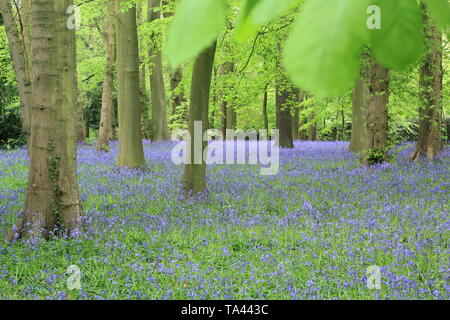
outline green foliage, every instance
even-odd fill
[[[441,29],[448,32],[448,28],[450,27],[450,6],[448,0],[424,0],[422,1],[426,4],[432,18]]]
[[[170,64],[175,69],[183,63],[194,58],[211,44],[217,38],[224,28],[226,20],[226,8],[223,0],[192,0],[188,1],[182,1],[178,13],[174,19],[169,31],[169,36],[167,44],[167,56]]]
[[[367,1],[339,0],[331,2],[327,0],[307,1],[302,9],[286,44],[284,52],[284,61],[288,73],[298,86],[312,92],[319,97],[334,95],[341,93],[349,88],[359,74],[359,59],[367,38],[366,17]]]
[[[282,1],[276,0],[245,0],[241,12],[235,34],[236,39],[242,41],[247,40],[262,26],[278,17],[289,9],[294,7],[301,0],[286,0]]]
[[[422,13],[416,0],[398,0],[394,1],[388,0],[377,0],[373,2],[381,8],[381,29],[375,29],[370,31],[370,44],[374,54],[379,62],[389,69],[405,69],[411,64],[419,60],[423,54],[424,50]]]

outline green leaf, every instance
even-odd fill
[[[366,26],[368,0],[332,0],[308,0],[302,10],[287,41],[284,51],[284,61],[286,69],[295,84],[306,90],[310,91],[320,98],[345,92],[354,82],[359,74],[359,60],[368,36],[368,30]]]
[[[235,30],[234,36],[237,41],[244,41],[251,37],[255,33],[258,28],[252,21],[251,17],[254,9],[262,0],[244,0],[238,20],[237,25],[236,32]]]
[[[238,41],[242,41],[246,40],[253,35],[255,31],[263,25],[277,18],[281,15],[300,2],[302,0],[245,0],[238,22],[238,24],[235,36]]]
[[[253,12],[253,23],[257,25],[262,25],[267,23],[277,18],[302,1],[300,0],[282,0],[284,1],[276,0],[262,0]]]
[[[438,27],[445,31],[450,25],[450,4],[448,0],[423,0],[425,4],[426,4],[432,18],[436,23]]]
[[[424,50],[423,19],[421,10],[416,0],[377,0],[372,3],[379,6],[381,10],[381,29],[370,30],[370,41],[374,55],[381,64],[390,69],[404,69],[421,58],[423,54]]]
[[[172,68],[176,68],[186,61],[193,59],[216,40],[224,28],[226,21],[226,9],[224,0],[182,0],[180,6],[168,31],[168,38],[166,50],[168,61]]]

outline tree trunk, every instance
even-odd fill
[[[181,123],[187,126],[188,120],[188,108],[180,109],[182,105],[186,103],[186,97],[185,99],[183,88],[181,87],[181,83],[183,76],[183,70],[179,67],[175,72],[170,74],[171,99],[172,109],[172,116],[176,116],[178,112],[181,112],[180,119]]]
[[[30,36],[28,32],[30,32],[30,2],[28,1],[21,10],[20,21],[16,20],[15,15],[11,6],[11,1],[2,1],[0,3],[0,11],[1,11],[10,49],[11,58],[16,76],[17,83],[19,90],[19,95],[21,106],[22,131],[27,142],[28,150],[30,150],[31,116],[30,118],[32,103],[31,67],[30,62]],[[23,32],[19,34],[19,24],[23,26]]]
[[[70,236],[76,235],[80,226],[81,208],[77,184],[76,169],[76,143],[75,104],[77,92],[73,84],[76,79],[75,40],[75,31],[67,28],[66,23],[67,19],[66,10],[68,6],[73,4],[73,0],[54,1],[50,0],[33,0],[31,3],[33,31],[32,42],[33,59],[32,63],[33,97],[31,140],[31,156],[29,170],[29,179],[24,210],[15,228],[9,235],[10,240],[25,237],[35,238],[41,235],[47,236],[66,234]]]
[[[352,107],[352,127],[351,134],[350,151],[356,152],[360,152],[364,150],[367,132],[367,121],[368,113],[367,115],[368,107],[368,90],[366,82],[362,77],[356,83],[353,94]]]
[[[232,86],[228,78],[229,74],[234,72],[235,67],[233,62],[227,61],[221,65],[220,70],[220,75],[225,78],[223,86],[219,92],[220,99],[221,101],[220,105],[221,109],[221,130],[224,137],[226,137],[226,129],[236,129],[236,124],[237,120],[236,111],[230,98],[233,90]]]
[[[441,97],[443,73],[442,62],[442,33],[433,23],[428,17],[425,6],[423,4],[425,25],[425,30],[427,49],[424,59],[420,68],[420,94],[421,106],[419,112],[420,116],[419,125],[419,134],[417,143],[414,151],[410,156],[410,160],[418,160],[421,156],[426,155],[429,162],[433,162],[437,153],[441,151],[443,147],[441,134],[442,120],[442,97]]]
[[[299,138],[300,115],[300,111],[299,106],[296,106],[292,117],[292,136],[293,140],[298,140]],[[299,89],[298,88],[294,88],[295,101],[296,101],[301,104],[301,93]]]
[[[151,84],[152,119],[152,135],[153,141],[169,140],[170,138],[168,129],[167,110],[167,101],[164,83],[162,55],[161,51],[156,44],[153,49],[149,51],[153,67],[152,68],[150,80]],[[148,22],[153,22],[161,17],[161,11],[154,11],[153,9],[161,6],[161,0],[149,0],[148,5]]]
[[[308,133],[308,140],[311,141],[316,141],[317,139],[317,130],[318,132],[317,126],[317,122],[315,119],[315,113],[314,111],[309,115],[308,120],[308,122],[312,122],[313,123],[309,126]],[[312,107],[315,108],[315,106]]]
[[[136,9],[134,5],[125,12],[120,10],[120,4],[128,1],[126,0],[116,0],[116,6],[117,18],[116,22],[117,44],[117,68],[119,131],[119,149],[118,158],[116,164],[120,167],[138,168],[145,164],[142,141],[141,122],[141,106],[139,92],[139,60],[138,43],[136,19]]]
[[[264,89],[263,98],[263,108],[262,112],[263,114],[264,128],[268,133],[269,127],[267,110],[268,104],[268,84],[266,84]]]
[[[389,70],[377,63],[373,57],[369,57],[368,62],[368,93],[369,91],[368,103],[367,132],[364,151],[367,153],[363,160],[363,164],[368,165],[372,164],[374,162],[382,162],[386,160],[387,156],[387,141],[388,111],[387,107],[389,100],[389,85],[390,79],[389,74]],[[369,160],[369,156],[372,154],[377,154],[376,159]]]
[[[142,111],[141,120],[142,134],[143,138],[147,140],[151,138],[150,133],[149,108],[149,99],[147,94],[146,83],[146,66],[144,62],[145,58],[144,56],[140,56],[140,70],[139,74],[140,92],[141,109]],[[144,16],[142,5],[141,1],[136,2],[137,10],[137,15],[138,27],[145,21]]]
[[[290,107],[290,97],[292,97],[292,88],[286,88],[286,82],[276,85],[276,101],[277,123],[277,127],[279,130],[280,147],[287,148],[293,148],[292,125],[292,119]]]
[[[115,21],[115,5],[114,0],[108,0],[107,6],[106,33],[104,36],[106,51],[106,60],[103,79],[103,88],[102,97],[101,116],[99,130],[99,137],[97,143],[97,151],[109,151],[109,142],[113,137],[113,89],[114,67],[116,58]]]
[[[300,90],[299,97],[299,101],[301,101],[301,103],[299,107],[299,126],[298,139],[302,141],[307,140],[307,133],[305,129],[302,129],[302,127],[306,124],[306,120],[302,113],[303,112],[305,108],[303,104],[302,104],[305,100],[307,97],[305,92],[301,91]]]
[[[189,114],[189,132],[192,138],[192,142],[188,152],[187,158],[191,161],[184,166],[183,186],[186,192],[198,193],[206,190],[206,165],[203,159],[203,153],[209,143],[202,140],[201,154],[196,155],[201,157],[201,163],[196,163],[195,159],[196,147],[194,141],[194,123],[197,121],[202,121],[202,135],[208,128],[208,117],[209,97],[211,84],[212,72],[214,61],[214,57],[216,49],[216,42],[199,55],[196,60],[194,65],[192,77],[191,92]]]

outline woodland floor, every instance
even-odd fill
[[[450,299],[450,147],[442,154],[436,164],[410,163],[406,159],[413,145],[404,145],[392,163],[377,166],[370,170],[361,167],[354,155],[347,151],[349,144],[338,142],[296,142],[294,150],[282,150],[280,172],[274,176],[260,176],[260,166],[216,165],[208,167],[209,194],[203,199],[182,199],[179,186],[182,167],[173,165],[170,159],[171,143],[146,143],[145,152],[148,167],[143,171],[114,169],[117,144],[113,144],[111,153],[97,153],[93,146],[84,145],[79,148],[79,182],[86,229],[79,239],[7,243],[0,239],[0,299],[275,299]],[[0,152],[0,238],[4,239],[23,206],[27,176],[27,160],[23,149]],[[366,270],[371,264],[381,267],[381,290],[368,289],[366,285]],[[82,272],[80,290],[67,290],[67,270],[69,265],[78,265]]]

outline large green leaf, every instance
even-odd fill
[[[287,41],[284,51],[284,61],[287,72],[295,83],[303,89],[310,91],[320,98],[338,94],[344,92],[353,84],[359,73],[359,59],[367,40],[368,30],[366,26],[368,0],[332,0],[307,0]]]
[[[226,20],[226,8],[224,0],[182,0],[179,8],[169,29],[166,51],[168,60],[172,68],[176,68],[183,63],[194,58],[210,45],[220,34],[224,28]]]
[[[426,4],[432,18],[436,23],[442,30],[447,30],[447,29],[450,25],[450,4],[448,0],[423,0],[425,4]]]
[[[238,41],[246,40],[261,26],[275,19],[291,8],[302,0],[245,0],[242,9],[238,22],[237,30],[235,36]]]
[[[379,6],[381,10],[381,29],[370,30],[370,41],[374,54],[379,62],[389,69],[403,69],[412,63],[420,59],[424,51],[423,19],[421,10],[416,0],[377,0],[372,3]]]
[[[244,0],[241,8],[241,12],[238,19],[237,26],[236,30],[234,34],[236,40],[241,41],[247,40],[249,38],[255,33],[258,27],[253,23],[251,18],[254,8],[263,0]]]

